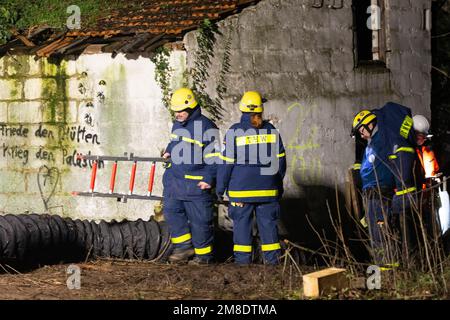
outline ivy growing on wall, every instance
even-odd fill
[[[209,69],[215,54],[214,51],[217,36],[222,36],[216,24],[207,19],[202,22],[199,28],[196,39],[199,48],[194,53],[194,65],[192,70],[187,70],[183,75],[183,85],[188,86],[188,77],[191,76],[192,89],[194,92],[199,103],[203,109],[207,110],[214,120],[221,120],[223,117],[224,109],[222,106],[222,102],[227,91],[226,82],[226,76],[230,69],[231,39],[232,30],[225,42],[223,56],[221,59],[221,67],[217,78],[215,92],[217,96],[214,100],[206,91],[206,84],[210,78]],[[163,93],[163,97],[162,101],[165,107],[170,111],[170,100],[172,92],[174,88],[171,88],[171,74],[173,71],[170,65],[169,61],[171,50],[163,46],[156,50],[155,55],[150,59],[155,65],[155,79]]]
[[[1,5],[0,6],[0,44],[4,43],[8,40],[11,35],[10,29],[17,21],[19,17],[18,10],[9,2],[7,2]]]
[[[230,29],[229,34],[224,47],[224,52],[222,60],[221,69],[217,83],[216,90],[217,94],[217,98],[215,100],[216,104],[220,105],[222,102],[227,91],[226,82],[226,76],[229,72],[231,67],[230,59],[231,51],[232,29]]]
[[[155,79],[162,91],[163,97],[162,101],[165,107],[170,111],[170,99],[172,92],[170,86],[171,72],[173,71],[170,65],[169,59],[170,55],[170,50],[166,47],[162,46],[156,49],[155,55],[151,59],[155,66]]]
[[[212,99],[206,91],[206,83],[210,77],[209,70],[211,62],[214,57],[214,47],[218,36],[222,36],[222,34],[219,30],[217,24],[205,19],[200,26],[196,38],[198,48],[194,55],[195,62],[193,70],[191,71],[193,83],[192,88],[201,106],[208,111],[214,120],[218,120],[222,119],[224,110],[221,103],[226,92],[225,79],[226,74],[229,70],[230,66],[230,58],[231,38],[228,39],[225,48],[224,56],[222,60],[222,66],[217,81],[216,91],[217,95],[217,99]]]

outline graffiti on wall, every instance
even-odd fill
[[[31,158],[51,163],[51,164],[73,166],[82,168],[87,166],[92,167],[92,162],[77,160],[78,149],[69,146],[74,144],[94,147],[102,144],[98,134],[91,131],[85,126],[80,125],[70,126],[68,125],[60,126],[40,124],[36,129],[30,125],[20,124],[9,125],[11,124],[0,123],[0,138],[7,141],[2,143],[0,158],[16,161],[24,166],[29,165]],[[37,141],[42,140],[42,143],[32,146],[27,146],[27,141],[31,139]]]
[[[44,165],[39,168],[37,175],[37,183],[41,198],[43,202],[46,211],[48,212],[53,207],[49,207],[50,201],[55,193],[60,177],[60,172],[58,168],[54,167],[49,167]]]
[[[290,178],[293,185],[299,186],[305,183],[317,183],[323,176],[321,158],[312,151],[316,150],[322,147],[318,142],[317,144],[318,139],[317,135],[318,127],[314,125],[308,127],[308,130],[305,130],[304,125],[307,119],[311,119],[311,113],[317,108],[317,104],[312,104],[309,108],[304,106],[299,103],[294,103],[288,107],[288,118],[295,119],[295,132],[288,141],[286,148],[291,155],[290,158],[290,166],[291,174]],[[306,135],[303,133],[308,132]]]

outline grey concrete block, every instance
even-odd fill
[[[0,100],[16,100],[21,99],[22,96],[23,84],[20,80],[16,79],[0,79]]]
[[[255,71],[260,72],[280,72],[281,68],[281,56],[279,52],[274,52],[266,51],[262,53],[258,53],[254,55],[254,67]]]
[[[43,116],[42,107],[41,103],[36,101],[37,102],[11,102],[8,106],[8,122],[19,123],[37,123],[42,122]]]

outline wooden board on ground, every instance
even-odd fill
[[[333,287],[338,290],[345,288],[349,286],[349,282],[346,277],[345,273],[346,269],[334,268],[329,268],[312,273],[303,276],[303,282],[304,296],[314,298],[321,296],[319,295],[330,293]]]

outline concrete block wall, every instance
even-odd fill
[[[0,211],[9,213],[36,212],[48,212],[76,218],[101,219],[148,219],[153,212],[154,202],[130,200],[127,204],[119,203],[112,199],[71,197],[71,191],[88,191],[91,163],[77,162],[76,153],[121,156],[126,152],[132,152],[138,156],[158,156],[169,140],[171,121],[169,113],[162,104],[162,92],[154,79],[155,65],[148,59],[127,60],[122,54],[113,59],[109,54],[81,55],[76,61],[64,61],[58,66],[50,63],[45,59],[36,60],[30,56],[9,56],[0,59],[0,178],[2,182],[0,189]],[[131,164],[120,163],[118,171],[116,192],[127,193]],[[139,164],[136,182],[136,193],[145,194],[148,181],[149,164]],[[98,191],[108,192],[111,163],[105,162],[99,171],[96,184]],[[185,67],[185,52],[173,51],[170,60],[175,74],[182,74]],[[161,164],[157,169],[154,194],[162,195],[161,177],[163,170]]]
[[[359,109],[381,107],[386,101],[396,101],[409,106],[417,113],[429,114],[431,78],[430,32],[422,29],[422,11],[432,5],[430,0],[399,1],[385,0],[388,42],[387,68],[354,68],[351,0],[345,0],[343,9],[313,8],[311,0],[263,0],[256,5],[218,23],[222,34],[217,40],[206,91],[215,99],[218,79],[222,76],[222,64],[226,43],[230,44],[230,72],[224,75],[226,90],[223,102],[227,116],[218,124],[223,131],[239,119],[238,102],[245,90],[260,90],[268,100],[265,115],[280,131],[287,149],[288,171],[285,180],[285,202],[292,203],[295,210],[287,211],[288,216],[297,216],[299,210],[309,214],[312,219],[320,215],[328,215],[326,201],[335,202],[335,186],[342,191],[347,168],[353,163],[354,146],[349,134],[352,118]],[[56,213],[73,217],[96,219],[148,218],[153,210],[153,202],[131,201],[126,205],[113,200],[70,197],[70,191],[88,190],[90,165],[76,162],[76,153],[119,155],[129,151],[141,156],[158,155],[168,142],[171,120],[161,101],[162,93],[154,78],[155,67],[149,59],[128,60],[120,55],[113,59],[107,54],[81,55],[76,61],[65,61],[58,67],[43,60],[35,61],[34,56],[6,57],[0,60],[0,177],[3,182],[0,191],[0,211],[16,213],[27,211]],[[171,56],[171,64],[174,70],[172,87],[177,87],[183,82],[186,69],[194,66],[197,32],[189,32],[184,39],[186,52],[174,51]],[[127,192],[129,167],[121,166],[119,170],[117,192]],[[99,171],[97,183],[100,191],[107,191],[110,164],[106,163],[104,168]],[[147,168],[138,167],[137,193],[145,191]],[[155,194],[162,194],[160,181],[162,170],[159,166]]]
[[[325,208],[315,209],[316,203],[335,202],[335,185],[343,192],[346,170],[354,162],[354,143],[349,135],[353,117],[362,107],[369,108],[382,107],[387,101],[395,101],[411,107],[414,112],[430,115],[431,65],[430,32],[422,29],[422,10],[431,7],[431,0],[400,1],[386,0],[387,45],[389,49],[386,68],[355,67],[353,44],[353,17],[350,0],[344,0],[342,9],[331,9],[326,5],[322,8],[313,8],[311,0],[264,0],[219,23],[221,34],[215,46],[215,56],[209,69],[210,77],[207,91],[213,97],[217,96],[215,90],[226,43],[230,43],[231,71],[225,75],[227,91],[223,103],[228,115],[219,126],[224,129],[239,120],[238,102],[245,90],[260,90],[267,99],[265,116],[270,119],[280,131],[287,149],[288,171],[285,181],[285,196],[286,200],[302,198],[308,205],[308,213],[315,214]],[[197,30],[187,34],[184,39],[189,67],[194,67]]]

